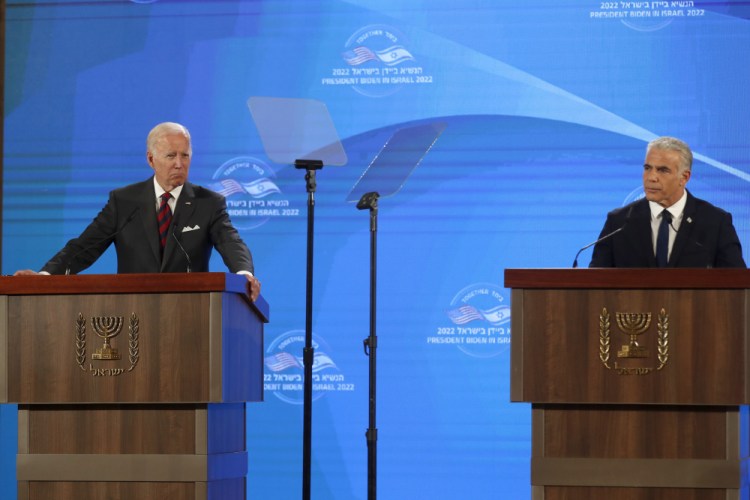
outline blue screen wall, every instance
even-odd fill
[[[326,166],[317,176],[314,336],[316,353],[313,429],[313,497],[330,499],[366,499],[367,460],[368,362],[361,343],[368,333],[369,289],[369,217],[346,197],[386,142],[398,129],[427,123],[445,123],[445,131],[396,195],[380,200],[378,244],[378,488],[382,498],[488,499],[529,498],[530,407],[509,402],[509,291],[502,286],[505,267],[569,267],[577,250],[597,237],[607,211],[638,197],[645,143],[661,134],[681,137],[697,155],[689,190],[733,213],[748,261],[750,242],[750,138],[746,121],[750,113],[750,9],[745,2],[654,1],[650,2],[463,0],[88,1],[7,1],[2,272],[39,267],[94,217],[113,188],[149,177],[145,156],[145,135],[156,122],[179,121],[192,131],[194,154],[190,180],[209,186],[227,178],[247,183],[261,181],[270,189],[257,194],[237,193],[227,197],[232,218],[252,250],[273,319],[266,331],[266,402],[248,407],[249,498],[294,498],[301,493],[302,449],[301,359],[305,312],[306,193],[303,172],[270,160],[246,103],[251,96],[307,98],[325,102],[349,160],[344,167]],[[0,410],[2,498],[15,494],[15,407]],[[108,254],[86,272],[114,273],[114,255]],[[218,258],[212,270],[225,271]]]

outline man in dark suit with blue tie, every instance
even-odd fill
[[[147,180],[111,191],[106,205],[79,237],[71,240],[41,269],[41,274],[59,274],[76,273],[92,265],[114,241],[116,249],[119,273],[154,273],[163,272],[208,271],[209,259],[214,248],[219,252],[230,271],[246,275],[252,300],[256,299],[260,291],[260,283],[253,275],[253,260],[250,252],[229,219],[224,197],[210,190],[187,182],[192,153],[190,133],[185,127],[177,123],[165,122],[154,127],[148,135],[146,159],[155,174]],[[15,275],[39,274],[31,270],[20,270]]]
[[[729,213],[693,196],[685,187],[691,176],[693,156],[689,146],[681,140],[669,137],[661,137],[649,143],[643,168],[643,182],[645,197],[626,206],[610,211],[600,235],[601,241],[595,245],[590,267],[626,267],[745,268],[741,245]],[[603,238],[613,233],[611,237]]]

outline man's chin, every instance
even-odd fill
[[[654,192],[644,191],[645,198],[649,201],[656,202],[658,203],[659,199],[658,193]]]

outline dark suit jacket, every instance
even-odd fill
[[[192,272],[208,272],[209,259],[213,248],[217,248],[230,272],[246,271],[253,272],[252,255],[231,223],[226,210],[226,202],[223,196],[197,185],[186,183],[177,202],[162,260],[160,253],[153,177],[145,181],[114,190],[110,193],[108,203],[79,237],[69,241],[42,269],[52,274],[63,274],[68,266],[73,274],[87,268],[100,257],[113,241],[116,247],[119,273],[186,272],[188,260],[174,239],[178,239],[190,257]]]
[[[688,192],[682,221],[670,255],[668,267],[697,268],[745,268],[741,245],[729,213],[693,196]],[[648,202],[645,198],[609,212],[604,227],[600,234],[600,238],[624,226],[623,230],[595,246],[589,267],[615,267],[619,268],[636,267],[657,267],[653,249],[651,225],[650,221],[651,215]]]

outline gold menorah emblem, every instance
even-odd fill
[[[110,341],[120,333],[123,323],[123,317],[92,317],[92,327],[97,335],[104,340],[103,347],[98,349],[92,354],[91,358],[97,360],[119,360],[121,357],[117,349],[112,348]]]
[[[626,313],[616,312],[616,319],[619,329],[631,338],[628,345],[623,345],[617,353],[617,358],[645,358],[649,356],[648,350],[639,344],[637,340],[639,335],[645,332],[650,327],[651,321],[651,313]]]

